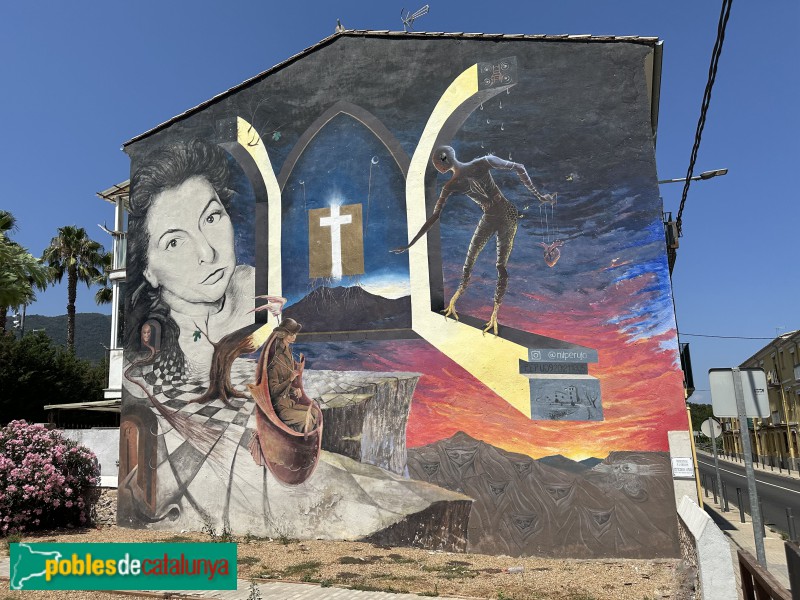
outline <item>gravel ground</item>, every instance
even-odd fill
[[[666,598],[676,600],[692,600],[695,572],[678,559],[643,560],[617,559],[582,560],[530,558],[437,552],[414,548],[378,546],[360,542],[338,542],[315,540],[265,539],[246,536],[228,539],[203,533],[179,533],[126,529],[115,526],[115,490],[104,490],[97,507],[98,527],[94,529],[50,531],[25,536],[23,542],[190,542],[233,541],[238,543],[238,576],[243,579],[268,579],[311,582],[358,589],[418,593],[427,596],[441,595],[506,600],[651,600]],[[0,600],[119,600],[120,595],[96,592],[10,592],[6,581],[0,581]],[[1,544],[0,557],[8,554],[7,545]],[[506,573],[510,567],[522,567],[522,572]]]
[[[617,600],[670,598],[675,599],[691,598],[688,592],[690,578],[678,560],[578,560],[527,558],[434,552],[410,548],[391,548],[356,542],[272,540],[241,537],[231,541],[238,542],[238,576],[244,579],[256,578],[319,582],[325,585],[363,589],[513,600]],[[208,534],[190,533],[179,534],[125,529],[112,526],[99,529],[49,532],[24,537],[24,541],[41,542],[209,542],[212,538]],[[121,597],[109,594],[81,592],[9,592],[7,582],[1,582],[0,599],[102,600]],[[523,567],[522,573],[506,573],[508,567]]]

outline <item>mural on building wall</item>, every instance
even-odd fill
[[[587,44],[372,37],[356,40],[345,35],[126,147],[133,161],[128,243],[125,368],[118,519],[126,526],[182,529],[209,526],[262,535],[339,538],[516,555],[591,556],[676,556],[678,549],[666,431],[687,429],[654,164],[644,63],[651,47],[632,43]],[[379,58],[387,67],[378,74],[371,66]]]

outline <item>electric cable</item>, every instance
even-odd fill
[[[718,335],[700,334],[684,333],[679,333],[679,337],[685,336],[694,337],[712,338],[725,339],[732,339],[755,340],[772,340],[776,337],[757,337],[735,336],[724,336]]]
[[[705,89],[689,165],[687,172],[686,179],[676,220],[678,235],[682,236],[682,216],[691,182],[708,110],[710,104],[711,94],[717,73],[719,60],[724,42],[726,26],[730,15],[732,0],[723,0],[718,26],[717,35],[713,49],[708,78]]]

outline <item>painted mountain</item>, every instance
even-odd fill
[[[580,558],[621,557],[677,557],[679,553],[669,455],[661,452],[614,452],[590,469],[575,468],[576,463],[564,460],[535,460],[525,455],[508,452],[459,432],[449,438],[429,445],[408,450],[408,467],[410,476],[470,496],[475,500],[470,516],[468,534],[468,551],[516,556],[531,555]]]
[[[589,470],[592,466],[584,464],[586,463],[574,461],[558,454],[540,458],[537,462],[564,471],[574,473],[582,473]]]
[[[405,329],[411,328],[411,307],[410,296],[392,299],[373,294],[358,286],[346,287],[332,287],[320,286],[296,303],[283,310],[283,315],[294,319],[303,325],[303,332],[322,332]]]

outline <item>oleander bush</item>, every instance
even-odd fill
[[[4,536],[35,529],[89,525],[92,521],[98,496],[96,487],[99,482],[99,466],[95,455],[88,449],[65,437],[58,431],[20,420],[14,420],[0,430],[0,535]]]

